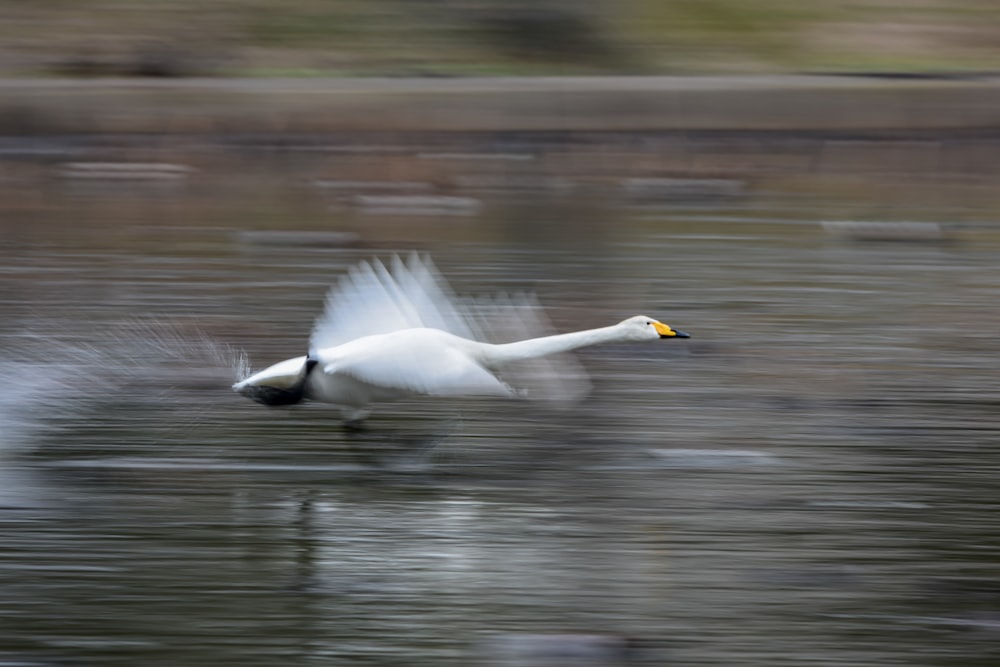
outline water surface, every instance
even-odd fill
[[[2,468],[0,472],[0,664],[489,665],[491,652],[525,634],[610,635],[627,639],[633,664],[734,665],[993,665],[1000,656],[1000,591],[996,332],[1000,323],[1000,233],[990,224],[962,227],[956,238],[874,241],[837,235],[819,223],[843,211],[820,201],[754,198],[724,206],[632,207],[595,198],[487,196],[472,216],[380,216],[329,203],[300,182],[235,186],[47,185],[43,196],[9,196],[0,251]],[[241,351],[255,368],[302,353],[326,287],[357,259],[413,248],[429,251],[459,293],[535,290],[559,330],[600,326],[642,311],[693,334],[691,341],[602,346],[579,354],[595,385],[589,399],[573,410],[495,401],[409,401],[378,410],[362,434],[341,430],[336,413],[320,405],[267,410],[228,391]]]

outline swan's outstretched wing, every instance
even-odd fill
[[[499,372],[503,381],[516,388],[519,396],[533,400],[541,400],[551,403],[568,405],[579,401],[589,393],[591,386],[587,373],[573,354],[565,353],[505,365]],[[551,335],[554,331],[543,309],[533,294],[521,293],[512,295],[501,294],[494,297],[467,302],[466,309],[483,339],[492,343],[505,343]]]
[[[449,287],[437,271],[429,257],[422,257],[414,253],[404,262],[397,256],[393,256],[388,269],[381,261],[364,262],[353,268],[328,293],[323,314],[318,318],[311,336],[310,343],[312,350],[330,348],[367,336],[412,328],[425,327],[439,329],[467,338],[476,338],[473,328],[462,313]]]

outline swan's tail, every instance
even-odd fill
[[[234,384],[232,388],[238,393],[258,403],[270,406],[284,406],[299,403],[305,398],[305,386],[309,375],[318,364],[318,360],[311,351],[306,356],[293,358],[277,363]]]

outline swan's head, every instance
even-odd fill
[[[690,334],[675,330],[665,324],[647,316],[637,315],[625,320],[618,325],[623,331],[629,340],[653,340],[667,338],[689,338]]]
[[[297,403],[304,399],[305,384],[309,374],[318,362],[311,357],[298,357],[280,362],[233,385],[233,389],[240,394],[259,403],[271,406],[288,405]]]

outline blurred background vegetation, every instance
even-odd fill
[[[230,76],[428,76],[570,74],[691,74],[795,72],[920,73],[993,72],[1000,62],[1000,2],[993,0],[582,0],[109,0],[4,0],[0,5],[0,75],[145,76],[225,75]]]

